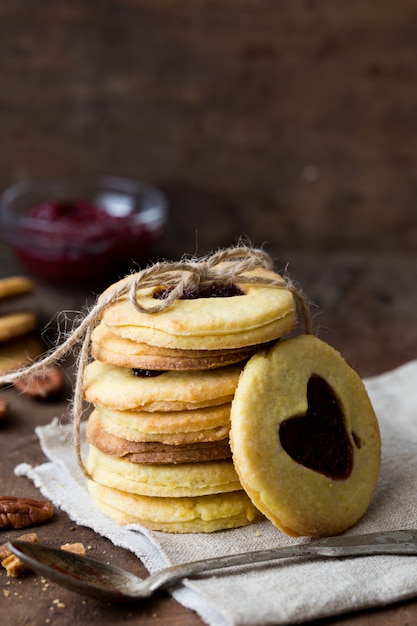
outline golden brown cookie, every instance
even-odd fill
[[[220,493],[231,492],[242,489],[233,464],[230,460],[195,463],[171,464],[149,464],[133,463],[121,458],[115,458],[100,451],[94,446],[90,445],[85,467],[96,482],[130,493],[135,493],[141,495],[176,498],[185,496],[190,497]]]
[[[244,526],[251,524],[258,520],[262,519],[262,515],[257,511],[244,491],[241,490],[226,494],[217,494],[199,497],[163,498],[142,496],[128,493],[102,485],[90,480],[87,485],[91,496],[98,509],[122,525],[132,523],[139,524],[152,530],[174,533],[207,533]]]
[[[151,441],[145,442],[133,442],[108,433],[102,426],[97,411],[93,411],[89,418],[87,426],[87,441],[105,454],[116,457],[121,457],[133,463],[185,463],[224,460],[231,458],[231,453],[228,435],[224,440],[175,445]]]
[[[368,508],[377,482],[380,466],[380,438],[378,424],[370,401],[361,379],[347,364],[338,352],[311,334],[279,342],[270,351],[253,356],[242,373],[232,405],[231,418],[231,442],[235,466],[243,486],[254,503],[275,525],[288,534],[313,536],[334,535],[347,529],[360,519]]]
[[[293,295],[289,289],[269,285],[237,282],[235,286],[241,294],[228,297],[200,297],[176,300],[170,307],[156,314],[144,313],[137,310],[124,295],[105,309],[102,317],[103,321],[112,333],[133,341],[172,349],[193,350],[202,350],[235,349],[272,341],[283,336],[292,330],[296,324],[296,308]],[[149,308],[155,305],[154,295],[161,292],[161,287],[137,291],[139,305]],[[281,276],[269,270],[260,268],[246,272],[248,276],[271,280],[282,281]],[[131,276],[115,285],[112,289],[125,283]]]
[[[34,285],[32,281],[28,278],[23,276],[11,276],[13,277],[4,278],[0,279],[0,300],[17,297],[29,293],[34,289]]]
[[[256,346],[226,350],[185,350],[161,348],[121,337],[113,333],[105,324],[101,323],[94,330],[92,334],[92,355],[98,360],[110,364],[122,367],[147,369],[152,370],[203,370],[216,368],[237,363],[247,359],[255,352]]]
[[[122,368],[102,363],[98,361],[93,361],[86,367],[84,379],[84,393],[86,401],[118,410],[130,410],[138,409],[150,411],[167,411],[193,409],[224,404],[232,400],[241,369],[239,365],[234,365],[207,371],[189,372],[166,371],[154,376],[136,376],[131,368]]]
[[[166,412],[126,411],[116,411],[103,406],[96,405],[96,412],[99,416],[100,422],[107,432],[128,440],[140,442],[153,441],[173,445],[201,442],[218,441],[228,437],[230,429],[230,413],[231,403],[221,405],[192,410]]]
[[[35,329],[37,325],[36,315],[31,312],[15,312],[11,313],[0,315],[0,342],[10,341],[11,340],[26,334]]]
[[[36,336],[29,334],[29,335],[22,337],[3,343],[0,347],[0,373],[4,373],[12,371],[29,364],[41,355],[44,350],[44,346]]]

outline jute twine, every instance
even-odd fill
[[[40,359],[27,366],[0,376],[0,385],[13,383],[24,376],[38,375],[67,355],[76,353],[76,347],[80,345],[77,357],[77,368],[72,401],[72,415],[74,443],[78,462],[87,479],[91,477],[84,464],[81,453],[81,443],[80,428],[83,415],[83,382],[85,368],[90,359],[90,350],[91,334],[107,307],[122,297],[127,297],[131,303],[138,311],[149,314],[159,313],[171,307],[175,300],[179,299],[185,294],[214,283],[229,284],[235,282],[264,285],[288,290],[293,294],[302,316],[305,333],[312,333],[312,326],[308,303],[299,289],[286,276],[280,279],[249,275],[244,273],[259,268],[273,270],[273,263],[269,255],[263,250],[245,246],[238,246],[221,250],[205,257],[185,259],[178,262],[165,261],[156,263],[133,274],[108,289],[99,297],[94,305],[77,323],[62,343],[47,353]],[[137,301],[141,290],[163,286],[166,290],[166,297],[155,301],[155,305],[144,307]]]

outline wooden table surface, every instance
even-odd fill
[[[417,258],[399,255],[375,256],[360,254],[306,255],[267,248],[280,266],[287,264],[291,276],[303,289],[306,296],[313,301],[314,322],[318,334],[341,351],[350,364],[363,376],[376,375],[417,356],[417,325],[414,318],[417,305]],[[0,573],[0,593],[1,623],[5,626],[28,624],[78,625],[90,623],[115,626],[119,624],[166,626],[201,626],[202,622],[197,615],[178,604],[163,592],[139,606],[115,606],[82,597],[44,581],[33,573],[22,579],[10,579],[3,569]],[[11,411],[8,419],[0,428],[1,453],[0,458],[1,494],[31,497],[43,497],[29,479],[14,476],[14,468],[21,462],[36,464],[45,460],[34,432],[35,426],[49,423],[53,417],[63,415],[68,409],[68,399],[71,394],[71,373],[68,372],[67,386],[61,399],[53,402],[37,402],[17,393],[12,387],[0,392],[9,402]],[[75,525],[63,512],[57,510],[51,522],[35,528],[40,540],[56,546],[68,542],[84,542],[90,555],[143,575],[146,571],[135,556],[87,528]],[[42,326],[54,319],[58,311],[81,310],[94,300],[91,289],[58,290],[37,282],[35,293],[24,300],[37,312]],[[316,625],[401,626],[417,623],[417,600],[405,603],[315,622]],[[178,225],[163,242],[164,255],[176,259],[184,250],[181,245],[189,245]],[[22,272],[7,248],[3,245],[0,249],[0,277]],[[22,531],[4,531],[0,535],[0,544],[21,535]],[[215,242],[204,240],[203,248]]]

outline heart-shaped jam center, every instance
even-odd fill
[[[279,436],[282,447],[292,459],[303,466],[321,473],[335,480],[344,480],[349,478],[353,468],[353,448],[345,427],[345,420],[339,401],[330,385],[320,376],[313,374],[310,378],[307,385],[307,396],[308,406],[306,414],[291,417],[281,423],[279,429]]]
[[[244,292],[236,285],[232,283],[212,283],[214,284],[202,285],[195,289],[185,291],[181,298],[181,299],[186,300],[205,298],[226,298],[244,295]],[[156,290],[153,294],[154,299],[166,299],[173,287],[168,288],[163,288]]]

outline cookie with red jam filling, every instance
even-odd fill
[[[235,466],[243,486],[257,508],[279,528],[288,535],[322,536],[338,534],[355,524],[367,510],[376,486],[380,468],[381,446],[378,423],[363,382],[336,350],[312,335],[302,335],[277,343],[271,350],[254,355],[247,364],[240,378],[231,409],[231,444]]]

